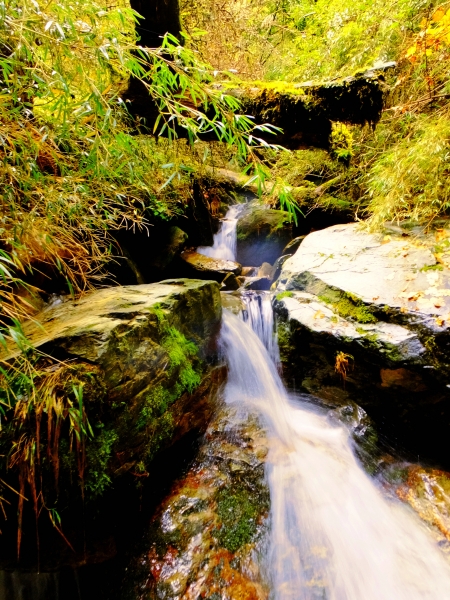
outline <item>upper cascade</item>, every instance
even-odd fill
[[[200,247],[196,250],[199,253],[212,258],[221,259],[231,261],[236,261],[237,239],[237,227],[238,217],[243,205],[236,204],[230,207],[225,217],[222,221],[219,230],[214,236],[214,242],[212,247]]]

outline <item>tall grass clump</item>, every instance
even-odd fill
[[[450,168],[450,121],[447,116],[418,115],[411,124],[409,133],[397,141],[391,148],[387,149],[373,165],[367,176],[367,188],[368,202],[367,209],[369,216],[368,223],[372,229],[378,228],[386,221],[400,221],[408,220],[418,223],[429,223],[439,216],[448,212],[450,208],[450,183],[448,179]]]

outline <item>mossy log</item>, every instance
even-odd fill
[[[330,139],[332,121],[358,125],[375,125],[381,117],[388,88],[383,76],[371,71],[360,75],[318,84],[289,84],[282,82],[247,82],[235,87],[230,87],[227,92],[239,98],[242,104],[242,112],[253,117],[257,124],[268,123],[283,130],[278,135],[262,134],[262,138],[294,148],[309,146],[328,148]]]
[[[240,113],[253,117],[256,125],[270,124],[283,130],[276,134],[262,132],[255,134],[271,143],[276,143],[291,148],[310,146],[327,149],[329,145],[333,121],[356,125],[375,125],[380,119],[389,89],[381,73],[370,71],[363,74],[323,83],[289,84],[282,82],[245,82],[221,84],[219,88],[240,100],[241,104]],[[126,95],[131,112],[152,129],[159,112],[145,88],[134,89],[131,85]],[[207,141],[215,139],[213,132],[201,136]],[[179,137],[185,137],[186,131],[180,127],[178,133]]]

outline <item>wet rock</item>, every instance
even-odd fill
[[[366,412],[359,406],[354,403],[349,403],[332,411],[332,418],[337,418],[346,425],[350,429],[352,437],[355,443],[355,451],[367,471],[372,474],[377,472],[380,461],[380,449],[378,445],[378,436],[376,430],[372,421]]]
[[[115,527],[105,506],[100,510],[104,496],[108,493],[108,507],[123,502],[115,496],[127,480],[127,503],[138,502],[136,482],[146,478],[156,456],[186,435],[205,431],[215,405],[215,392],[224,379],[224,370],[215,366],[215,345],[221,319],[221,303],[219,286],[216,282],[180,279],[139,286],[107,288],[89,293],[76,301],[65,301],[38,314],[35,320],[24,324],[23,329],[33,346],[45,354],[38,366],[42,375],[53,377],[59,387],[68,381],[67,396],[75,385],[82,390],[83,406],[95,435],[86,437],[83,502],[75,456],[71,450],[68,422],[62,429],[59,445],[59,511],[63,521],[65,534],[74,548],[74,553],[53,528],[43,536],[47,547],[41,544],[41,562],[53,568],[61,564],[77,565],[91,560],[101,562],[98,549],[107,546],[114,552],[114,544],[108,541]],[[12,528],[11,532],[3,530],[0,562],[15,557],[16,533]],[[2,429],[2,448],[16,443],[16,431]],[[54,476],[50,469],[45,471],[43,484],[46,490],[54,489]],[[1,360],[12,362],[17,356],[16,350],[1,348]],[[45,444],[47,425],[46,416],[42,416],[41,444]],[[21,554],[27,555],[27,544],[34,542],[25,536]],[[1,470],[0,478],[8,482],[13,475]],[[25,422],[19,435],[29,431]],[[90,509],[82,513],[84,504]]]
[[[222,306],[225,309],[231,310],[234,314],[238,315],[242,309],[246,308],[242,300],[240,293],[227,292],[221,291]]]
[[[279,336],[288,378],[295,378],[296,385],[320,397],[322,393],[328,397],[330,388],[341,387],[344,393],[341,401],[349,399],[364,407],[374,419],[381,423],[385,434],[398,439],[415,454],[438,457],[444,453],[444,440],[450,431],[450,318],[450,271],[443,259],[438,263],[432,251],[436,246],[436,235],[409,238],[405,232],[374,235],[364,231],[356,224],[334,226],[308,235],[295,254],[284,262],[278,281],[274,305],[280,319]],[[346,366],[342,372],[338,361],[344,361]]]
[[[236,276],[241,274],[241,265],[236,262],[212,258],[203,255],[194,251],[190,250],[182,253],[181,258],[185,265],[186,269],[186,274],[192,275],[194,277],[205,279],[211,279],[215,281],[222,282],[230,272]]]
[[[271,285],[271,280],[267,277],[247,277],[242,287],[246,290],[256,290],[266,291],[270,289]]]
[[[350,348],[356,353],[356,346],[360,346],[367,354],[371,353],[378,356],[383,363],[390,366],[398,363],[402,365],[409,363],[422,365],[426,349],[420,341],[417,334],[404,327],[391,323],[376,321],[372,323],[360,323],[340,317],[329,304],[321,300],[315,295],[304,292],[291,292],[289,296],[280,297],[280,302],[287,312],[287,317],[293,328],[306,328],[314,338],[317,343],[328,344],[334,344],[336,348]]]
[[[403,368],[397,369],[380,369],[381,387],[389,388],[394,387],[400,387],[413,392],[424,391],[427,389],[422,378],[419,374]]]
[[[266,262],[273,264],[282,253],[283,249],[292,236],[292,225],[290,216],[287,212],[268,208],[264,206],[258,201],[252,201],[243,207],[238,221],[237,230],[238,243],[237,248],[237,260],[242,264],[250,265],[254,264],[258,265]]]
[[[240,286],[240,282],[239,280],[234,273],[228,273],[225,277],[222,282],[222,289],[226,291],[234,291],[238,290]]]
[[[132,562],[128,570],[130,574],[124,586],[125,597],[147,600],[159,598],[219,598],[263,600],[270,594],[260,558],[266,541],[269,496],[264,477],[264,461],[268,452],[266,436],[254,419],[241,419],[227,409],[221,409],[208,429],[198,457],[190,470],[173,488],[168,497],[164,500],[151,524],[141,556]]]
[[[270,263],[264,262],[259,269],[257,273],[257,276],[261,278],[265,277],[271,280],[273,279],[274,268]]]
[[[241,276],[249,277],[256,276],[257,276],[258,272],[258,267],[242,267]]]
[[[273,278],[272,276],[273,281],[277,281],[281,274],[284,263],[293,255],[291,254],[286,254],[278,258],[274,265],[273,270]]]
[[[306,235],[302,235],[302,236],[297,237],[292,240],[287,244],[283,250],[283,255],[287,254],[291,255],[295,253],[298,249],[299,247],[306,237]]]
[[[392,480],[401,480],[395,490],[397,497],[408,503],[419,516],[423,520],[434,528],[437,534],[439,533],[443,539],[445,548],[450,552],[450,474],[444,471],[426,468],[419,465],[392,465],[386,475]]]

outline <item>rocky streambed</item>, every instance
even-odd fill
[[[427,523],[445,550],[450,539],[448,494],[450,461],[446,441],[450,427],[450,274],[447,264],[447,230],[426,234],[398,230],[372,235],[353,225],[338,225],[288,242],[284,252],[277,236],[279,259],[252,272],[238,264],[215,266],[218,282],[229,274],[244,289],[219,294],[220,283],[206,280],[211,264],[205,256],[188,253],[191,273],[202,271],[201,280],[174,279],[152,284],[103,289],[74,302],[68,301],[47,308],[24,331],[41,354],[42,377],[60,376],[54,392],[58,398],[74,384],[83,388],[85,406],[94,434],[86,443],[85,496],[81,494],[69,447],[61,436],[60,501],[64,535],[71,547],[48,522],[41,524],[40,564],[47,575],[36,583],[37,549],[32,512],[25,512],[21,562],[13,560],[17,521],[11,520],[2,534],[0,589],[16,600],[21,585],[34,590],[33,600],[56,597],[58,586],[69,600],[179,598],[268,599],[271,585],[264,557],[268,542],[270,499],[264,471],[269,444],[266,429],[254,414],[224,406],[220,389],[227,376],[217,345],[223,305],[235,312],[249,309],[240,294],[261,294],[244,288],[272,286],[272,297],[285,381],[290,388],[309,395],[309,401],[330,409],[334,419],[350,428],[361,460],[388,494],[409,504]],[[14,361],[18,353],[3,350],[3,360]],[[60,579],[63,569],[70,569],[69,586]],[[15,443],[15,432],[6,428],[8,444]],[[42,473],[48,487],[50,463]],[[419,465],[424,458],[434,469]],[[10,470],[7,481],[17,486]]]

